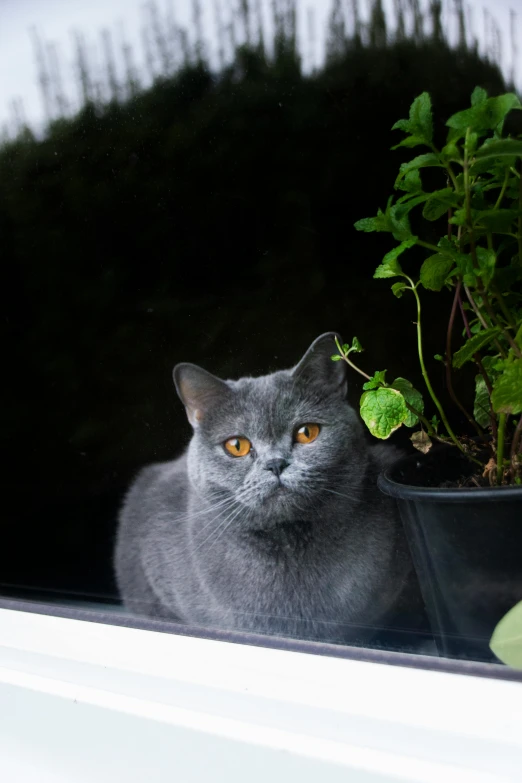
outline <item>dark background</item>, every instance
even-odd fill
[[[143,464],[176,456],[190,438],[190,429],[170,378],[172,366],[179,361],[193,361],[224,377],[264,373],[293,365],[319,333],[337,329],[347,340],[357,335],[366,349],[359,361],[368,372],[385,368],[422,386],[416,362],[413,303],[392,297],[388,281],[373,281],[372,272],[393,241],[389,236],[357,234],[353,222],[384,207],[400,163],[411,151],[388,151],[401,136],[389,130],[396,120],[407,115],[411,100],[425,89],[431,93],[436,117],[443,119],[468,105],[471,90],[479,84],[495,95],[506,89],[497,66],[480,58],[463,30],[459,44],[450,48],[437,21],[437,2],[415,33],[386,30],[376,2],[370,26],[347,33],[332,16],[326,65],[319,72],[303,75],[291,19],[282,18],[271,42],[237,45],[232,64],[211,70],[200,49],[188,53],[175,74],[159,75],[146,91],[130,83],[102,104],[89,94],[87,69],[83,75],[84,107],[76,117],[54,118],[40,141],[26,127],[0,150],[0,247],[3,275],[2,327],[4,332],[2,425],[6,447],[1,489],[3,502],[0,571],[2,593],[23,595],[37,588],[75,595],[115,596],[110,558],[118,508],[128,483]],[[449,305],[442,295],[425,295],[426,355],[442,352]],[[356,404],[362,386],[354,373],[349,395]],[[442,383],[442,366],[431,362],[432,374]],[[440,120],[436,130],[440,140],[445,128]]]

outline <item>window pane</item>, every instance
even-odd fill
[[[521,513],[522,373],[521,281],[522,225],[519,19],[506,3],[381,2],[365,3],[243,0],[235,8],[215,2],[103,2],[10,0],[2,5],[0,116],[0,244],[4,261],[5,401],[4,535],[0,555],[0,594],[11,597],[138,614],[197,626],[495,662],[489,639],[502,616],[514,610],[497,632],[495,650],[507,664],[520,662],[520,652],[503,642],[522,621]]]

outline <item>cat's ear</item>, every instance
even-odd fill
[[[173,379],[178,394],[185,407],[188,419],[193,427],[197,428],[208,412],[218,403],[230,394],[230,388],[225,382],[198,366],[188,363],[182,363],[175,366],[173,372]]]
[[[339,393],[345,396],[347,391],[346,366],[345,361],[332,361],[332,356],[338,354],[335,339],[342,343],[341,337],[336,333],[330,332],[322,335],[315,340],[293,371],[295,377],[311,382],[319,382],[338,389]]]

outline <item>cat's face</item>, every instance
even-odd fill
[[[246,512],[240,516],[243,524],[258,526],[298,518],[306,519],[320,503],[330,499],[346,481],[347,474],[351,476],[350,486],[355,486],[364,469],[363,448],[364,441],[356,414],[346,401],[345,367],[343,362],[332,363],[330,357],[336,351],[333,335],[329,334],[317,339],[296,368],[265,376],[224,382],[192,365],[178,365],[174,372],[176,385],[195,431],[188,454],[190,480],[197,489],[220,499],[220,493],[227,493]]]

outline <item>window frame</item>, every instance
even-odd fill
[[[201,781],[210,769],[213,780],[243,781],[247,770],[250,783],[265,780],[317,781],[318,772],[327,781],[446,781],[495,783],[518,780],[522,762],[522,723],[521,674],[500,666],[468,663],[247,635],[214,633],[181,627],[172,633],[172,624],[74,608],[0,600],[0,771],[4,780],[73,783],[77,781],[142,780],[147,762],[155,781],[172,780],[172,773],[184,781]]]

